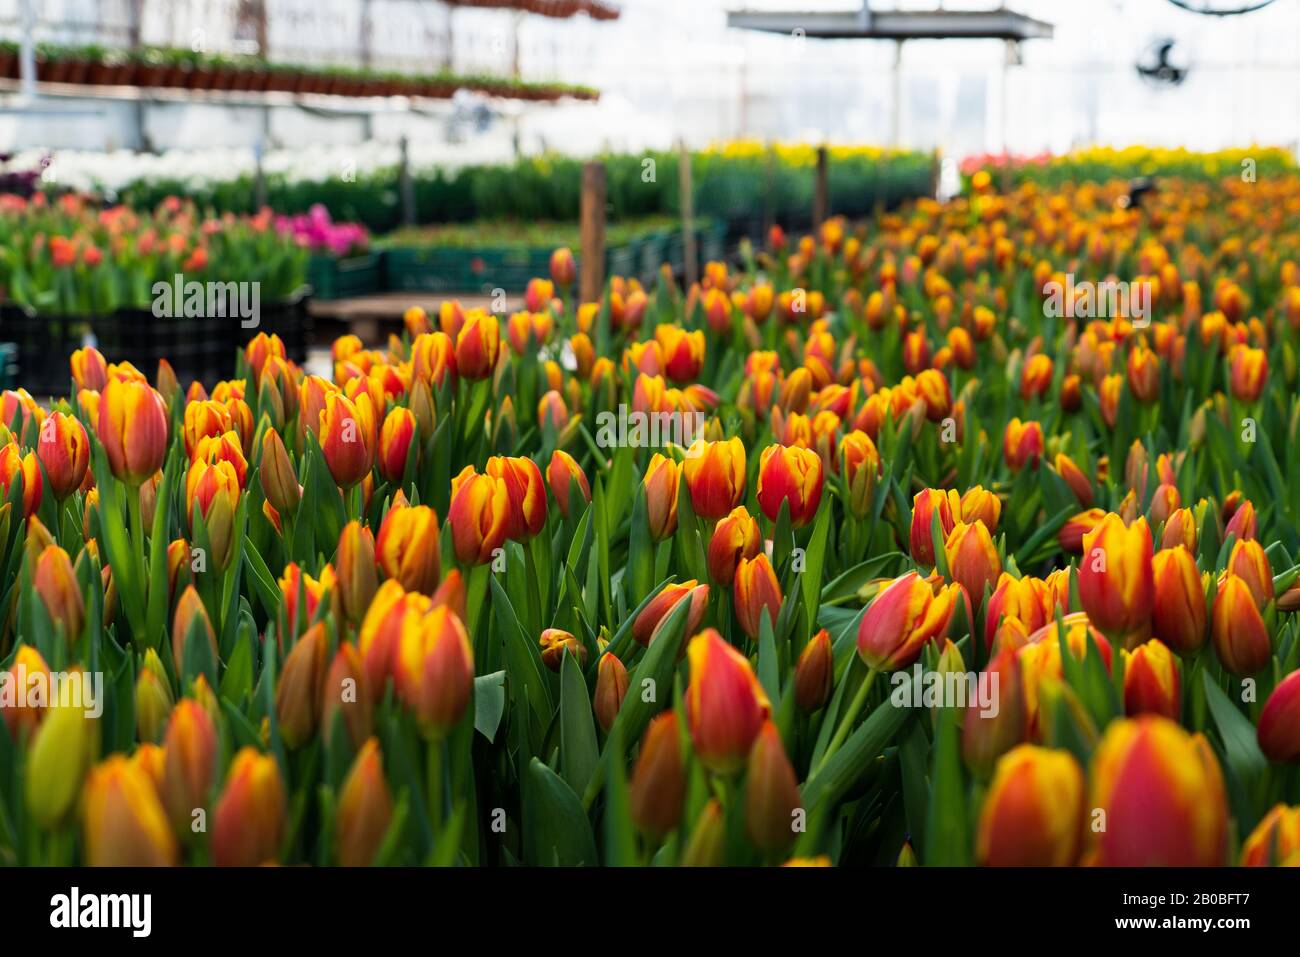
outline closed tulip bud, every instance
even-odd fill
[[[690,678],[686,693],[686,716],[696,755],[704,766],[715,773],[731,773],[743,767],[754,741],[770,712],[770,702],[749,665],[749,661],[712,629],[706,629],[691,640],[688,650]]]
[[[481,565],[492,560],[495,551],[504,544],[508,532],[511,513],[510,499],[505,481],[490,475],[481,475],[475,472],[473,466],[467,466],[452,482],[452,494],[447,519],[451,527],[455,553],[459,561],[468,565]]]
[[[153,782],[144,768],[122,755],[116,753],[103,763],[91,769],[86,780],[83,802],[85,863],[92,866],[131,867],[156,866],[173,866],[179,862],[179,848],[170,829]]]
[[[945,585],[936,590],[915,572],[910,572],[892,582],[879,593],[864,615],[858,630],[857,645],[859,655],[871,669],[893,671],[908,667],[916,661],[927,642],[936,640],[945,634],[960,594],[960,585]]]
[[[726,843],[725,817],[720,802],[715,798],[710,798],[698,816],[681,860],[682,867],[712,867],[721,866],[725,863]]]
[[[1211,752],[1175,723],[1158,715],[1112,721],[1093,753],[1088,777],[1091,785],[1090,804],[1095,819],[1103,812],[1105,827],[1094,829],[1091,861],[1100,866],[1218,866],[1224,863],[1227,833],[1226,802],[1221,773]]]
[[[23,516],[29,519],[34,517],[41,503],[43,487],[42,473],[36,455],[30,452],[24,454],[15,442],[10,441],[0,449],[0,497],[7,498],[15,481],[21,478]]]
[[[380,431],[378,456],[377,456],[380,473],[391,482],[398,483],[402,481],[406,471],[408,458],[413,447],[419,449],[414,442],[417,432],[417,424],[415,414],[408,408],[394,407],[386,417]]]
[[[525,541],[537,535],[545,525],[547,514],[545,486],[540,470],[534,461],[526,457],[511,458],[497,456],[489,459],[485,470],[488,475],[505,482],[509,500],[509,516],[507,528],[507,537],[519,541]]]
[[[570,287],[576,280],[576,265],[573,253],[568,247],[560,247],[552,252],[549,265],[551,278],[556,285],[562,287]]]
[[[455,356],[455,366],[458,374],[469,381],[488,379],[496,368],[500,347],[500,329],[497,317],[475,308],[467,313],[464,323],[456,337]]]
[[[200,635],[208,641],[214,661],[218,659],[218,654],[215,635],[211,621],[195,587],[191,584],[186,586],[178,602],[173,618],[172,641],[173,661],[177,663],[178,671],[184,661],[184,651],[191,629],[197,628]]]
[[[280,514],[292,516],[296,513],[301,498],[302,490],[282,440],[274,429],[267,429],[263,436],[261,465],[258,473],[261,486],[267,500]]]
[[[361,655],[356,646],[348,641],[339,645],[324,681],[321,705],[321,726],[327,738],[333,731],[335,715],[341,713],[344,728],[353,747],[359,747],[371,734],[373,702]]]
[[[370,605],[378,586],[376,555],[376,544],[369,528],[354,520],[345,526],[341,534],[336,555],[336,592],[343,615],[349,623],[356,625],[360,623]],[[433,546],[435,565],[437,560],[437,545],[435,539]]]
[[[982,687],[987,687],[998,708],[984,708],[977,702],[970,703],[966,710],[963,723],[962,746],[964,760],[978,778],[985,779],[991,773],[998,758],[1025,740],[1028,730],[1028,719],[1023,678],[1016,649],[1005,648],[994,656],[978,679]]]
[[[597,678],[593,702],[593,709],[598,722],[606,734],[611,729],[624,700],[629,686],[629,675],[621,660],[611,653],[606,652],[599,658]]]
[[[260,754],[253,747],[244,747],[235,755],[227,775],[226,783],[215,809],[212,836],[213,861],[219,866],[256,866],[276,859],[283,841],[287,818],[287,800],[278,764],[273,756]]]
[[[37,560],[33,574],[33,586],[56,628],[60,629],[70,645],[80,638],[86,618],[85,601],[75,573],[67,553],[56,545],[50,545],[43,550]]]
[[[809,641],[799,656],[794,673],[795,698],[797,706],[807,715],[821,709],[829,699],[834,675],[834,661],[831,641],[827,629],[820,629]]]
[[[324,410],[321,415],[319,433],[321,449],[334,482],[343,489],[350,489],[362,481],[370,472],[374,454],[374,414],[369,394],[358,394],[355,403],[338,391],[326,395]]]
[[[1291,807],[1278,803],[1265,815],[1243,844],[1241,852],[1240,865],[1244,867],[1264,867],[1276,864],[1295,866],[1300,860],[1296,857],[1300,850],[1300,807]]]
[[[1243,402],[1254,402],[1259,398],[1263,391],[1268,376],[1268,364],[1267,353],[1261,349],[1252,348],[1243,344],[1234,347],[1228,357],[1230,387],[1234,397]]]
[[[745,447],[737,436],[729,440],[710,442],[699,440],[693,443],[687,451],[682,470],[691,497],[692,507],[698,516],[711,520],[720,519],[737,507],[744,495],[746,480],[746,462]]]
[[[866,517],[870,512],[880,471],[880,460],[878,450],[868,435],[859,429],[846,434],[840,445],[841,470],[848,493],[846,507],[850,515],[860,520]]]
[[[1057,455],[1053,463],[1055,470],[1070,487],[1076,498],[1081,508],[1087,509],[1091,507],[1094,499],[1094,491],[1092,482],[1084,472],[1066,454],[1062,453]]]
[[[1242,578],[1230,574],[1221,583],[1214,602],[1212,636],[1216,652],[1223,667],[1234,675],[1243,676],[1252,675],[1262,670],[1269,662],[1272,652],[1269,632],[1248,585]]]
[[[1082,405],[1081,377],[1076,374],[1067,374],[1062,382],[1060,396],[1060,403],[1063,410],[1068,413],[1078,412]]]
[[[215,777],[218,746],[217,729],[210,714],[195,699],[183,698],[173,710],[166,730],[163,747],[164,759],[162,798],[172,825],[178,834],[185,835],[192,833],[196,810],[206,808],[211,787]]]
[[[316,732],[319,723],[327,664],[326,659],[329,640],[324,622],[319,622],[309,628],[293,646],[284,660],[276,692],[276,712],[282,736],[288,748],[296,748],[306,743]]]
[[[114,378],[108,382],[101,393],[97,432],[113,475],[128,485],[137,486],[161,468],[166,455],[168,431],[168,417],[161,397],[146,382]]]
[[[1150,637],[1154,595],[1151,534],[1144,518],[1127,527],[1119,516],[1111,512],[1083,540],[1084,553],[1078,575],[1081,604],[1094,625],[1113,639],[1131,649]]]
[[[653,541],[660,542],[670,538],[677,530],[677,513],[681,468],[677,462],[656,452],[652,457],[644,475],[643,484],[645,490],[648,526]]]
[[[757,499],[761,508],[770,521],[776,522],[784,503],[788,503],[792,527],[799,528],[811,522],[820,503],[823,483],[821,458],[813,451],[803,448],[773,445],[765,449],[760,459]]]
[[[570,490],[572,482],[576,485],[585,503],[591,501],[591,492],[588,480],[582,469],[569,453],[556,449],[553,453],[547,469],[547,481],[561,513],[566,519],[571,516]]]
[[[13,703],[4,703],[0,697],[0,711],[10,736],[16,743],[22,741],[24,736],[34,732],[44,713],[47,702],[18,692],[32,688],[32,682],[44,682],[47,688],[51,680],[48,666],[38,651],[31,645],[22,644],[17,648],[9,670],[0,676],[13,691],[14,697]]]
[[[159,740],[173,705],[173,697],[165,676],[160,678],[156,672],[147,668],[142,668],[137,677],[134,694],[136,728],[139,739],[144,742],[155,742]],[[156,653],[150,648],[146,654],[152,654],[156,657]]]
[[[977,854],[980,864],[988,866],[1070,866],[1079,858],[1085,826],[1085,789],[1083,772],[1070,752],[1023,744],[1014,748],[998,760],[980,815],[977,836]]]
[[[1124,700],[1126,713],[1131,716],[1144,713],[1159,714],[1177,722],[1181,712],[1181,677],[1177,661],[1170,649],[1157,639],[1152,639],[1131,652],[1123,651],[1125,664],[1124,679]]]
[[[1240,504],[1230,513],[1224,533],[1224,537],[1231,535],[1237,540],[1256,539],[1258,523],[1254,505],[1248,500],[1242,500]]]
[[[709,543],[707,551],[707,562],[711,578],[719,587],[728,587],[732,585],[741,562],[756,558],[762,550],[762,539],[757,522],[741,505],[718,522]]]
[[[945,545],[946,558],[951,577],[966,590],[976,608],[982,603],[985,587],[991,588],[997,581],[1002,572],[1000,556],[989,532],[982,521],[977,520],[972,524],[958,522],[948,536]]]
[[[550,628],[543,630],[539,639],[540,653],[543,663],[551,670],[558,673],[562,665],[563,657],[566,652],[573,655],[580,667],[585,666],[587,654],[586,646],[572,634],[561,629]]]
[[[1160,364],[1158,356],[1148,348],[1138,345],[1129,354],[1126,366],[1127,378],[1131,393],[1138,402],[1145,403],[1153,402],[1159,397],[1160,379]]]
[[[629,786],[629,807],[631,819],[636,826],[654,840],[660,840],[680,825],[686,789],[686,777],[676,713],[670,709],[659,714],[649,723]]]
[[[1207,616],[1205,590],[1192,553],[1183,544],[1157,552],[1152,561],[1154,596],[1152,615],[1152,628],[1156,637],[1179,654],[1192,654],[1205,644]]]
[[[1025,637],[1047,624],[1054,614],[1054,600],[1049,587],[1043,580],[1027,576],[1017,579],[1004,572],[999,578],[990,598],[985,614],[985,642],[988,647],[992,647],[1001,621],[1013,621],[1018,623]]]
[[[424,737],[433,740],[441,739],[460,721],[470,700],[474,675],[473,652],[464,626],[460,618],[445,605],[434,608],[403,629],[396,649],[393,667],[396,689],[399,697],[413,713]]]
[[[1008,423],[1004,432],[1003,447],[1004,459],[1011,472],[1018,472],[1027,466],[1035,468],[1044,450],[1044,438],[1041,424],[1035,421],[1021,422],[1020,418],[1013,418]]]
[[[224,571],[234,557],[235,545],[235,521],[239,506],[240,496],[239,480],[233,465],[225,460],[212,464],[196,460],[187,471],[185,480],[186,512],[193,529],[197,529],[196,515],[201,516],[206,529],[211,550],[210,557],[216,571]]]
[[[86,346],[73,352],[70,358],[71,372],[78,389],[86,389],[97,392],[104,389],[108,381],[106,359],[95,347]]]
[[[633,623],[632,636],[642,646],[648,647],[657,635],[661,624],[667,620],[680,601],[689,600],[690,604],[685,631],[687,635],[693,634],[698,627],[707,608],[709,592],[709,585],[700,585],[695,579],[684,582],[668,584],[649,601]]]
[[[742,558],[737,567],[734,582],[734,604],[736,616],[742,630],[749,638],[758,641],[761,631],[761,616],[766,613],[774,632],[783,600],[781,589],[774,570],[766,554],[761,551],[754,559]]]
[[[1274,599],[1273,575],[1270,563],[1264,550],[1256,539],[1244,539],[1236,542],[1233,547],[1226,566],[1226,574],[1240,577],[1249,588],[1257,606],[1262,610]]]
[[[1166,520],[1161,539],[1161,550],[1170,549],[1180,545],[1186,547],[1190,552],[1195,553],[1198,542],[1198,534],[1195,519],[1190,508],[1183,507],[1176,510]]]
[[[55,499],[61,502],[80,487],[85,479],[89,460],[89,442],[84,426],[74,417],[55,410],[41,425],[36,453]]]
[[[87,716],[81,704],[59,703],[51,701],[31,741],[27,756],[23,779],[29,819],[41,828],[50,829],[64,822],[73,809],[85,774],[98,751],[98,721]]]
[[[751,748],[745,785],[745,829],[750,841],[762,852],[770,854],[786,850],[795,842],[795,812],[802,807],[796,776],[776,725],[770,720],[765,720]]]
[[[340,865],[348,867],[364,867],[373,863],[390,825],[393,811],[391,795],[383,770],[382,757],[377,739],[369,738],[361,747],[343,784],[339,798],[336,836]]]
[[[406,590],[432,595],[440,579],[439,536],[435,515],[431,507],[397,505],[390,509],[384,519],[375,546],[378,562],[386,577],[398,580]]]
[[[960,497],[960,515],[954,517],[968,524],[978,521],[982,522],[990,534],[996,534],[1001,514],[1001,501],[996,494],[977,485],[969,489]]]
[[[1300,671],[1294,671],[1279,682],[1266,701],[1259,717],[1257,735],[1259,747],[1270,760],[1280,762],[1300,762]]]
[[[917,493],[914,498],[910,536],[910,553],[917,565],[928,566],[935,564],[935,545],[932,533],[933,515],[937,511],[940,519],[941,543],[952,531],[960,514],[961,504],[960,495],[955,491],[944,491],[928,488]]]

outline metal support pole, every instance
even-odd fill
[[[36,95],[35,39],[36,11],[35,0],[21,0],[21,27],[22,33],[20,53],[20,91],[23,99],[33,99]]]
[[[892,73],[891,95],[890,144],[896,148],[901,148],[902,84],[902,62],[903,40],[896,40]]]

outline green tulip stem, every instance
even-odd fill
[[[877,668],[871,667],[860,685],[844,717],[837,728],[823,755],[818,768],[820,770],[844,742],[866,703],[871,687],[878,672]]]
[[[443,799],[442,774],[443,742],[440,737],[431,737],[427,744],[427,796],[430,824],[436,840],[442,826],[442,809]]]

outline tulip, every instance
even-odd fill
[[[630,782],[628,795],[630,816],[636,827],[657,842],[680,825],[686,789],[686,777],[676,713],[670,709],[656,716],[648,726]]]
[[[1051,386],[1053,375],[1053,362],[1051,357],[1043,353],[1036,353],[1026,359],[1021,370],[1020,389],[1020,398],[1026,400],[1043,397]]]
[[[1093,829],[1092,861],[1101,866],[1217,866],[1224,863],[1227,833],[1226,802],[1221,773],[1211,753],[1177,724],[1161,716],[1147,715],[1111,722],[1093,754],[1089,772],[1093,817],[1105,826]]]
[[[1179,654],[1190,655],[1205,644],[1207,613],[1205,591],[1192,554],[1185,545],[1178,546],[1157,551],[1152,561],[1154,596],[1152,615],[1152,628],[1156,637]]]
[[[708,607],[709,585],[700,585],[695,579],[684,582],[668,584],[649,601],[633,623],[632,635],[635,641],[647,648],[657,635],[660,627],[669,617],[680,601],[689,599],[690,603],[685,631],[687,635],[693,635]]]
[[[213,661],[219,660],[215,634],[211,621],[195,587],[191,584],[185,587],[177,604],[173,618],[172,641],[173,660],[179,670],[183,670],[184,652],[189,643],[191,631],[196,631],[201,639],[205,639],[209,645]]]
[[[455,358],[457,374],[470,381],[486,379],[491,376],[496,366],[500,348],[500,333],[499,322],[496,317],[481,310],[475,309],[468,312],[463,325],[456,337]]]
[[[712,629],[706,629],[691,639],[687,653],[690,677],[686,693],[686,717],[695,753],[704,766],[715,773],[729,774],[741,768],[770,711],[770,702],[749,665],[749,661]]]
[[[725,816],[718,798],[710,798],[698,816],[680,862],[682,867],[705,867],[720,866],[725,862],[726,844]]]
[[[212,464],[196,460],[190,467],[185,478],[186,512],[195,530],[196,513],[202,516],[211,550],[211,558],[216,571],[223,571],[229,566],[235,551],[235,521],[240,499],[240,488],[237,474],[231,463],[224,461]]]
[[[442,330],[421,334],[412,341],[411,354],[412,373],[417,382],[421,382],[435,391],[441,388],[449,379],[454,381],[456,373],[455,345],[451,336]]]
[[[370,686],[365,673],[363,660],[357,646],[349,642],[343,642],[338,647],[324,681],[321,708],[321,726],[327,738],[332,734],[336,715],[341,713],[344,727],[353,746],[358,747],[370,735],[372,724],[372,702]]]
[[[209,713],[194,699],[184,697],[173,710],[166,729],[163,746],[164,764],[161,796],[172,826],[178,834],[184,835],[193,831],[196,818],[195,811],[206,808],[216,769],[218,739],[216,727]]]
[[[1291,673],[1280,681],[1266,701],[1260,714],[1257,729],[1257,737],[1261,751],[1272,761],[1283,762],[1300,762],[1300,670]]]
[[[310,627],[291,648],[283,663],[276,691],[276,711],[282,737],[289,748],[296,748],[306,743],[315,733],[319,723],[324,686],[329,639],[324,622],[318,622]]]
[[[942,544],[953,529],[960,512],[960,495],[955,491],[944,491],[928,488],[917,493],[914,498],[910,536],[910,552],[914,561],[920,566],[929,566],[935,564],[935,545],[932,532],[933,516],[937,510],[939,517]]]
[[[196,448],[203,438],[219,436],[234,429],[230,410],[221,402],[210,400],[188,402],[184,410],[182,430],[186,453],[192,460]]]
[[[1085,786],[1083,772],[1075,758],[1068,752],[1021,743],[998,760],[979,818],[977,837],[977,856],[981,864],[988,866],[1069,866],[1075,863],[1080,853],[1085,827]]]
[[[1120,516],[1110,513],[1083,540],[1084,554],[1078,575],[1081,604],[1094,625],[1127,647],[1134,648],[1150,636],[1154,594],[1152,562],[1152,538],[1145,519],[1139,519],[1126,529]]]
[[[1237,540],[1256,539],[1258,523],[1254,505],[1247,500],[1243,500],[1234,511],[1232,511],[1226,525],[1224,535],[1225,539],[1231,535]]]
[[[743,632],[751,639],[757,641],[761,632],[761,616],[766,613],[774,632],[783,601],[781,589],[774,570],[766,554],[761,551],[754,559],[741,558],[736,569],[734,584],[734,606],[737,619]]]
[[[216,805],[211,840],[213,859],[218,866],[255,866],[275,859],[282,843],[287,821],[287,800],[279,769],[274,756],[260,754],[253,747],[244,747],[235,755],[228,772],[225,787]]]
[[[151,779],[143,768],[122,755],[116,753],[103,763],[91,769],[86,779],[84,795],[84,813],[85,863],[91,866],[133,867],[148,866],[173,866],[179,862],[179,850]]]
[[[1226,574],[1240,577],[1249,588],[1257,606],[1263,611],[1274,598],[1273,574],[1270,563],[1263,548],[1256,539],[1242,539],[1235,542],[1231,551],[1226,567]]]
[[[460,618],[446,606],[438,606],[419,618],[412,627],[403,627],[393,661],[393,672],[398,697],[411,709],[424,736],[432,741],[442,739],[461,720],[470,699],[474,675],[473,654],[465,628]]]
[[[440,576],[438,530],[434,510],[427,506],[409,506],[397,505],[390,509],[382,522],[375,546],[378,562],[386,577],[398,580],[406,590],[431,594],[437,586]]]
[[[382,757],[377,739],[370,737],[360,749],[344,782],[339,797],[336,838],[340,865],[350,867],[368,866],[373,863],[388,830],[393,811],[391,796],[383,770]]]
[[[574,656],[580,667],[585,666],[587,650],[580,640],[569,632],[554,628],[548,628],[543,631],[539,639],[540,653],[543,663],[551,670],[558,673],[561,668],[564,655],[566,651]]]
[[[738,437],[729,440],[710,442],[696,440],[687,451],[682,470],[691,497],[692,507],[698,516],[711,520],[721,519],[739,505],[745,491],[746,475],[746,460],[745,447]]]
[[[279,582],[281,592],[281,607],[285,623],[285,632],[292,636],[300,634],[315,620],[320,601],[332,590],[335,580],[332,566],[327,564],[322,569],[320,581],[304,573],[297,564],[290,562]],[[299,609],[299,595],[301,591],[304,607]],[[284,643],[284,636],[278,636],[282,648]]]
[[[75,573],[67,553],[56,545],[49,545],[40,553],[33,575],[33,585],[53,624],[61,630],[69,644],[75,643],[81,636],[86,617],[85,601]]]
[[[27,810],[31,821],[41,828],[51,829],[64,821],[72,810],[81,788],[83,777],[93,761],[98,748],[98,729],[96,720],[87,717],[81,704],[50,701],[30,743],[24,771],[24,786]],[[84,673],[75,672],[84,680]]]
[[[161,663],[153,649],[148,649],[145,656],[151,656],[157,664],[157,671],[147,666],[140,668],[134,690],[134,709],[138,737],[143,742],[155,742],[159,739],[173,706],[173,698],[166,674],[161,671]]]
[[[571,508],[570,495],[571,483],[575,483],[582,496],[583,501],[589,503],[591,499],[591,489],[585,473],[570,454],[560,449],[555,449],[547,469],[547,479],[551,492],[563,517],[567,518],[571,517]]]
[[[75,350],[70,357],[71,374],[78,388],[98,392],[104,389],[108,382],[107,364],[103,355],[93,347],[89,346]]]
[[[959,514],[954,512],[954,519],[970,524],[979,521],[983,523],[990,534],[996,534],[1001,514],[1001,501],[996,494],[977,485],[971,488],[961,496]]]
[[[263,369],[268,361],[274,357],[283,359],[286,355],[286,350],[283,342],[277,334],[258,333],[248,344],[245,350],[245,357],[251,371],[254,383],[259,381]]]
[[[377,463],[381,474],[391,482],[401,483],[406,472],[407,463],[417,432],[416,417],[409,408],[394,407],[386,417],[380,431]]]
[[[0,714],[3,718],[9,734],[15,743],[22,742],[24,735],[33,734],[45,711],[48,702],[28,693],[35,683],[37,687],[43,682],[45,687],[49,687],[50,679],[49,668],[39,652],[32,645],[20,644],[15,652],[10,668],[0,676],[6,682],[14,697],[12,703],[0,703]]]
[[[860,520],[870,514],[880,470],[880,457],[875,445],[867,434],[859,429],[846,434],[840,445],[841,470],[848,493],[846,507],[850,515]]]
[[[1028,730],[1025,688],[1018,656],[1014,649],[1007,648],[996,654],[978,680],[992,692],[996,689],[997,710],[985,709],[976,701],[968,705],[964,716],[962,740],[963,759],[979,778],[984,779],[993,771],[997,759],[1025,740]]]
[[[61,502],[80,487],[85,479],[89,460],[89,442],[85,429],[77,419],[56,410],[41,425],[36,453],[56,500]]]
[[[1278,803],[1265,815],[1243,844],[1240,861],[1240,866],[1251,867],[1269,866],[1274,863],[1295,863],[1295,856],[1300,850],[1300,807],[1291,807]]]
[[[17,444],[11,442],[0,448],[0,497],[8,498],[15,478],[21,476],[23,515],[30,519],[36,514],[41,502],[43,486],[42,475],[36,454],[29,452],[24,456]]]
[[[1081,507],[1087,509],[1091,507],[1094,499],[1094,491],[1092,481],[1075,462],[1063,453],[1059,453],[1053,463],[1055,469],[1060,476],[1070,487]]]
[[[1044,448],[1044,439],[1041,425],[1035,421],[1021,422],[1020,418],[1013,418],[1008,422],[1004,433],[1003,446],[1004,459],[1011,472],[1018,472],[1027,466],[1032,467],[1036,466]]]
[[[1153,351],[1139,344],[1133,348],[1128,357],[1126,365],[1127,379],[1132,396],[1140,403],[1154,402],[1159,397],[1160,379],[1160,366],[1159,359]]]
[[[660,542],[670,538],[677,530],[677,514],[681,468],[677,462],[656,452],[652,457],[643,478],[646,499],[647,519],[652,541]]]
[[[567,247],[560,247],[552,252],[549,264],[551,278],[556,285],[565,288],[572,286],[576,279],[576,264],[572,250]]]
[[[1046,625],[1053,615],[1054,600],[1049,588],[1043,580],[1030,577],[1014,578],[1004,571],[998,579],[997,584],[990,597],[985,613],[985,642],[987,647],[992,648],[995,636],[1002,622],[1007,620],[1016,621],[1021,625],[1026,637]]]
[[[376,550],[376,544],[369,528],[354,520],[346,525],[341,533],[336,556],[337,593],[340,606],[347,621],[354,625],[360,624],[378,588]],[[437,543],[425,541],[425,546],[431,546],[434,551],[434,562],[437,560]]]
[[[1221,584],[1213,608],[1212,636],[1216,652],[1223,667],[1234,675],[1242,676],[1253,675],[1267,666],[1272,654],[1270,635],[1247,582],[1238,576],[1229,574]]]
[[[1131,716],[1144,713],[1160,714],[1177,722],[1181,711],[1181,677],[1177,661],[1168,646],[1156,639],[1152,639],[1131,652],[1125,650],[1124,694],[1125,712]]]
[[[985,589],[994,585],[1002,573],[1000,557],[987,528],[981,520],[975,520],[973,524],[957,522],[945,541],[946,559],[951,578],[963,587],[977,608],[982,603]]]
[[[741,562],[756,558],[762,549],[762,540],[758,525],[743,506],[739,506],[717,523],[707,550],[707,563],[710,575],[716,585],[724,588],[732,585]]]
[[[823,628],[810,638],[797,660],[794,675],[794,684],[796,704],[803,713],[810,714],[822,708],[829,699],[832,688],[834,673],[834,663],[832,645],[828,631]]]
[[[359,394],[354,402],[337,391],[326,395],[324,410],[321,414],[319,427],[320,445],[334,482],[343,489],[350,489],[359,483],[370,473],[374,448],[374,415],[369,394]]]
[[[1238,344],[1231,352],[1228,357],[1230,389],[1234,397],[1243,402],[1255,402],[1262,394],[1268,375],[1268,361],[1266,351]]]
[[[452,482],[452,493],[447,519],[451,527],[455,553],[459,561],[468,565],[484,564],[492,560],[496,551],[503,545],[507,536],[511,514],[509,493],[505,481],[490,475],[481,475],[475,472],[473,466],[467,466]]]
[[[1198,533],[1195,520],[1190,508],[1182,507],[1173,512],[1166,521],[1161,539],[1161,550],[1170,549],[1181,544],[1194,554],[1198,543]]]
[[[787,755],[778,729],[771,720],[765,720],[751,748],[745,785],[745,831],[751,842],[762,852],[769,854],[788,850],[797,835],[794,828],[795,812],[802,806],[795,773]]]
[[[936,590],[915,572],[910,572],[892,582],[878,594],[863,617],[858,630],[857,645],[859,656],[873,670],[893,671],[908,667],[918,659],[926,642],[937,640],[945,633],[960,593],[960,585],[945,585]]]
[[[399,582],[389,579],[379,587],[368,609],[360,627],[358,650],[363,662],[367,683],[377,697],[382,697],[387,680],[392,671],[392,663],[403,632],[432,608],[432,602],[423,595],[407,595]]]
[[[765,449],[760,459],[757,499],[761,508],[770,521],[776,522],[784,502],[788,504],[792,528],[803,527],[812,521],[820,503],[823,483],[821,458],[813,451],[801,448],[773,445]]]
[[[261,465],[258,473],[261,486],[268,502],[281,514],[295,515],[301,498],[302,490],[280,435],[273,429],[268,428],[263,436]]]
[[[518,541],[525,541],[537,535],[545,524],[547,515],[545,486],[540,470],[534,461],[526,457],[511,458],[495,456],[488,459],[485,470],[488,475],[503,482],[507,490],[509,505],[506,537]]]
[[[628,690],[630,680],[626,668],[618,658],[611,653],[607,652],[599,658],[597,678],[593,702],[593,710],[602,730],[608,733],[612,727]]]
[[[656,327],[655,340],[659,346],[664,360],[663,367],[664,374],[671,380],[680,383],[692,382],[698,377],[703,364],[705,352],[705,338],[702,330],[687,331],[675,325],[662,324]]]

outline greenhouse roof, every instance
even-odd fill
[[[861,10],[852,11],[728,11],[728,27],[791,34],[802,31],[801,35],[812,38],[842,39],[851,38],[907,40],[916,39],[989,39],[1022,40],[1053,37],[1053,28],[1051,24],[1005,9],[983,11],[953,10],[906,11],[872,11],[865,2]]]

